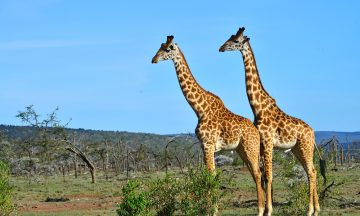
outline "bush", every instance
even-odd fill
[[[232,163],[233,166],[238,166],[243,165],[243,163],[242,159],[238,156],[239,157],[235,157]]]
[[[163,179],[159,179],[152,183],[151,182],[150,190],[152,201],[152,206],[155,210],[158,213],[155,215],[173,215],[178,207],[177,208],[179,195],[183,189],[183,186],[179,180],[180,179],[172,178],[168,176],[167,176]]]
[[[180,196],[179,209],[183,215],[211,215],[215,213],[216,209],[216,205],[219,201],[221,196],[220,189],[220,181],[219,174],[215,175],[207,170],[206,168],[200,168],[196,170],[189,170],[188,174],[184,180],[184,186],[183,190],[184,196]]]
[[[281,171],[280,176],[284,182],[287,182],[290,190],[290,195],[288,204],[281,210],[283,215],[305,215],[307,211],[309,202],[309,197],[308,190],[309,186],[308,183],[307,178],[305,178],[306,174],[302,167],[296,158],[288,155],[285,155],[277,151],[274,155],[274,160],[282,167]],[[320,168],[317,161],[315,157],[314,164],[317,171],[317,180],[319,180]],[[318,183],[317,187],[318,193],[320,188]]]
[[[221,196],[220,189],[220,182],[219,175],[215,175],[204,168],[198,168],[196,169],[190,169],[185,176],[177,177],[166,176],[165,178],[146,183],[146,184],[131,180],[123,187],[123,201],[119,206],[117,213],[122,216],[129,215],[148,215],[152,214],[161,215],[172,215],[176,214],[185,215],[212,215],[216,210],[216,204],[218,203]]]
[[[149,205],[149,201],[148,192],[144,191],[143,184],[139,181],[133,180],[131,180],[127,182],[127,184],[122,188],[123,196],[123,201],[118,207],[117,212],[119,216],[134,216],[147,215],[147,209]]]
[[[0,214],[1,216],[5,215],[9,215],[15,208],[12,198],[13,187],[10,186],[9,181],[10,175],[9,171],[9,167],[4,163],[0,160]]]
[[[308,184],[305,182],[300,182],[296,184],[293,184],[290,188],[291,191],[290,200],[288,204],[285,208],[282,209],[282,213],[285,215],[306,215],[307,210],[308,206]]]

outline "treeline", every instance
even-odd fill
[[[146,172],[160,170],[166,170],[170,167],[174,166],[178,167],[182,170],[185,167],[200,163],[202,159],[200,146],[196,138],[190,134],[168,135],[161,135],[141,133],[134,133],[115,131],[101,131],[78,129],[69,129],[67,124],[62,123],[57,117],[58,108],[48,115],[41,115],[46,117],[41,119],[39,114],[35,110],[33,106],[27,106],[24,111],[19,112],[17,116],[26,126],[14,126],[0,125],[0,159],[6,162],[10,165],[12,174],[27,176],[30,182],[34,180],[37,176],[61,174],[65,177],[72,172],[76,178],[81,173],[85,171],[90,171],[93,183],[96,181],[96,171],[101,170],[108,177],[125,173],[128,179],[132,172]]]
[[[90,172],[92,181],[96,182],[96,174],[99,170],[103,172],[107,178],[124,173],[128,179],[134,172],[146,172],[162,170],[166,171],[170,168],[175,167],[183,172],[186,167],[197,165],[202,162],[202,151],[197,139],[193,134],[161,135],[144,133],[133,133],[122,131],[110,131],[75,129],[69,129],[69,123],[62,123],[57,117],[58,108],[41,118],[32,105],[28,106],[16,116],[25,126],[0,125],[0,160],[9,163],[12,174],[26,176],[30,182],[34,180],[39,176],[59,174],[64,177],[71,174],[76,178],[81,173]],[[335,136],[327,140],[317,143],[324,159],[335,164],[351,163],[360,161],[360,141],[353,141],[347,145],[342,144]],[[235,154],[224,153],[231,157],[218,157],[217,164],[225,162],[236,164],[241,164],[239,157]]]
[[[65,128],[66,133],[71,134],[75,134],[78,136],[82,137],[83,141],[88,142],[92,142],[96,143],[103,142],[104,138],[105,138],[114,142],[120,138],[127,141],[130,146],[134,146],[139,143],[143,143],[145,145],[153,146],[160,145],[164,146],[169,138],[176,136],[180,137],[179,138],[188,136],[192,137],[196,140],[195,134],[183,134],[165,135],[161,135],[149,133],[140,133],[121,131],[111,131],[82,129],[82,128],[77,129],[69,128]],[[36,132],[36,127],[30,126],[22,126],[6,125],[0,124],[0,132],[4,135],[11,140],[16,140],[23,139]]]

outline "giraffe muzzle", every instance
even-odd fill
[[[158,63],[158,59],[156,57],[152,58],[151,64],[152,63],[155,64],[153,63]]]
[[[226,47],[222,46],[219,48],[219,52],[225,52],[225,48]]]

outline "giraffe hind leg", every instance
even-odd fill
[[[265,209],[265,204],[262,187],[261,184],[261,174],[259,166],[259,153],[248,152],[248,153],[243,150],[243,148],[240,148],[236,150],[240,156],[245,163],[248,168],[253,179],[255,183],[257,192],[258,208],[258,216],[263,216]]]
[[[265,208],[265,204],[263,192],[261,184],[261,172],[259,168],[258,162],[255,162],[248,165],[250,167],[252,167],[248,169],[252,171],[251,172],[253,178],[256,185],[257,194],[258,204],[258,215],[261,216],[264,214]]]
[[[310,216],[315,213],[316,216],[320,210],[320,208],[318,200],[316,184],[316,170],[313,161],[313,146],[308,142],[310,141],[302,141],[304,142],[299,141],[296,146],[292,149],[292,151],[297,158],[299,160],[308,176],[309,190],[309,203],[307,215]],[[314,206],[315,204],[315,208],[314,210]]]

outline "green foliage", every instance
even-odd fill
[[[220,175],[218,174],[216,175],[210,172],[205,168],[201,168],[194,170],[190,169],[184,181],[184,185],[183,190],[184,196],[181,197],[179,204],[179,208],[184,215],[211,215],[215,213],[216,209],[216,205],[219,201],[221,196],[220,189]]]
[[[119,216],[136,216],[147,215],[148,210],[147,209],[150,203],[149,199],[148,192],[144,190],[142,183],[140,181],[132,180],[131,180],[127,182],[127,184],[122,188],[123,196],[123,201],[118,207],[117,212]]]
[[[290,194],[289,201],[288,205],[281,210],[284,215],[305,215],[308,205],[308,186],[307,181],[303,181],[299,180],[294,170],[296,165],[300,163],[293,157],[283,154],[277,151],[274,155],[274,160],[282,166],[281,172],[281,176],[284,182],[292,182],[292,184],[289,184]],[[295,180],[295,184],[293,180]]]
[[[180,179],[173,178],[166,176],[165,178],[154,181],[151,185],[150,194],[151,192],[152,204],[153,208],[157,210],[157,215],[173,215],[175,212],[177,208],[177,201],[179,194],[182,190],[183,186],[179,180]]]
[[[14,204],[12,199],[13,189],[14,188],[9,185],[10,172],[9,174],[9,168],[6,164],[1,161],[0,162],[0,215],[9,215],[15,208]]]
[[[242,159],[238,156],[236,156],[233,161],[232,165],[234,166],[238,166],[243,165],[243,163]]]
[[[145,188],[143,183],[139,183],[139,181],[129,181],[127,185],[123,188],[123,201],[118,207],[117,213],[122,216],[129,215],[147,215],[156,212],[156,215],[173,215],[178,212],[181,215],[212,215],[216,210],[216,206],[219,201],[221,196],[220,189],[220,180],[219,175],[215,175],[204,168],[198,168],[196,169],[190,169],[185,176],[177,177],[166,176],[165,178],[147,182]]]
[[[282,177],[286,179],[287,178],[292,178],[296,176],[296,173],[294,172],[294,168],[298,161],[293,157],[288,156],[279,152],[274,152],[274,161],[282,166],[281,173]]]
[[[309,202],[308,199],[308,184],[305,182],[299,182],[299,183],[291,185],[290,188],[291,193],[290,194],[290,200],[288,204],[288,205],[281,209],[283,215],[305,215],[308,207]]]

